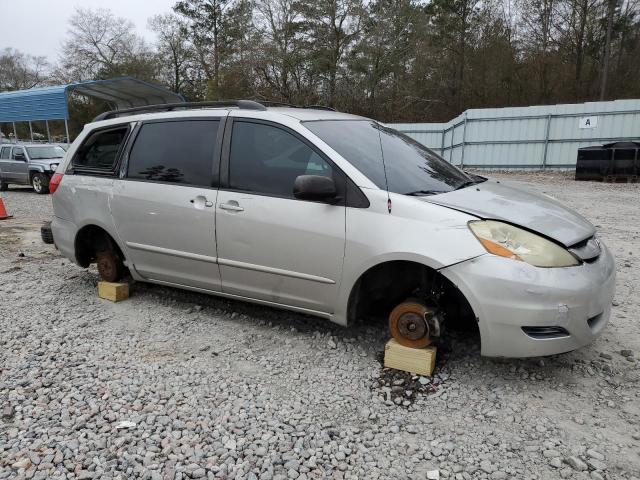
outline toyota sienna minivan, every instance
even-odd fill
[[[589,221],[551,198],[503,182],[465,173],[412,139],[374,120],[320,108],[268,107],[252,101],[241,101],[151,106],[103,113],[81,131],[50,182],[54,211],[52,229],[55,245],[65,256],[84,268],[95,262],[102,279],[115,282],[127,273],[135,280],[176,287],[283,308],[321,317],[342,325],[381,316],[388,320],[391,333],[402,345],[421,347],[438,338],[445,324],[471,320],[479,328],[482,355],[516,357],[548,355],[569,351],[590,343],[601,333],[609,318],[615,280],[614,260]]]

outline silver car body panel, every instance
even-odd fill
[[[595,229],[593,225],[576,212],[564,206],[552,198],[503,181],[489,180],[482,183],[446,193],[427,197],[421,197],[424,201],[464,211],[484,219],[503,220],[513,224],[522,226],[559,242],[568,247],[595,235]]]
[[[211,189],[119,179],[115,179],[109,203],[112,216],[116,219],[116,229],[128,252],[128,259],[143,278],[191,285],[212,290],[220,290],[220,276],[216,253],[214,205],[218,191]],[[210,202],[211,207],[204,206],[206,202]]]
[[[326,204],[220,190],[216,212],[216,221],[218,234],[217,247],[224,292],[284,304],[289,304],[332,314],[339,285],[343,265],[345,242],[345,207]],[[244,210],[226,209],[230,204]]]
[[[412,197],[379,190],[368,178],[305,127],[300,120],[353,118],[345,114],[309,109],[270,108],[266,111],[240,110],[200,110],[197,117],[226,115],[272,121],[290,128],[314,144],[358,185],[371,203],[366,209],[231,191],[82,175],[66,175],[53,197],[54,215],[52,226],[56,245],[66,257],[75,260],[74,240],[79,230],[87,225],[97,225],[106,230],[118,244],[135,279],[259,303],[315,315],[346,326],[350,294],[362,275],[380,263],[399,260],[416,262],[440,271],[464,293],[474,310],[480,329],[484,356],[517,356],[544,355],[578,348],[598,336],[608,319],[615,280],[614,261],[605,247],[595,260],[570,268],[536,268],[525,263],[489,255],[468,228],[467,223],[479,217],[500,219],[532,229],[569,246],[593,235],[591,223],[551,199],[491,181],[472,187],[431,197]],[[528,337],[520,327],[562,324],[571,334],[568,338],[541,340]],[[89,124],[70,148],[59,171],[65,172],[79,144],[95,128],[126,123],[127,119],[115,119]],[[193,117],[192,110],[132,116],[134,122],[167,118]]]

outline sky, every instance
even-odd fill
[[[151,43],[154,39],[154,34],[147,29],[147,19],[155,14],[169,12],[177,0],[31,0],[0,0],[0,17],[3,21],[0,31],[0,50],[10,47],[31,55],[44,56],[52,63],[57,61],[61,46],[66,36],[68,19],[73,13],[76,6],[87,8],[108,8],[117,16],[127,18],[135,24],[137,33],[141,35]]]

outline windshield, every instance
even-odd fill
[[[63,158],[66,152],[60,147],[56,145],[50,145],[46,146],[26,147],[30,160],[45,159]]]
[[[472,178],[440,157],[431,150],[405,135],[371,120],[331,120],[327,121],[306,121],[304,125],[364,174],[379,188],[384,189],[387,182],[389,191],[396,193],[414,195],[429,195],[447,192],[473,183]],[[382,163],[382,151],[385,155]]]

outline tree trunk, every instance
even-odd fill
[[[607,23],[606,37],[605,42],[602,69],[600,92],[600,99],[601,101],[605,100],[606,96],[609,66],[610,62],[611,44],[611,40],[616,0],[608,0]]]
[[[584,42],[585,32],[588,10],[588,0],[582,0],[580,6],[580,10],[578,30],[578,35],[576,43],[576,53],[575,74],[574,97],[576,101],[580,101],[582,96],[581,93],[582,73],[584,62]]]

